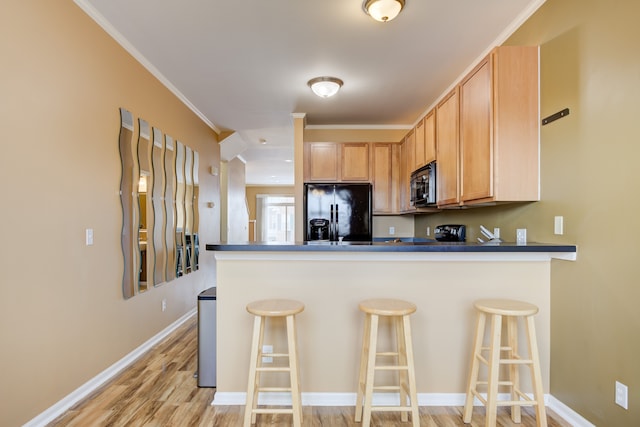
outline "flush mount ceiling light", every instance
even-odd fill
[[[398,15],[405,5],[405,0],[366,0],[363,4],[363,8],[367,14],[368,14],[374,19],[381,22],[387,22],[393,20]]]
[[[308,81],[308,85],[316,95],[320,97],[327,98],[335,95],[343,84],[343,81],[337,78],[333,77],[318,77]]]

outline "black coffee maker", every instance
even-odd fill
[[[318,218],[314,218],[309,221],[310,228],[309,239],[311,241],[325,240],[329,240],[329,220],[325,219]]]

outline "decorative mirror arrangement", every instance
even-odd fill
[[[154,127],[150,129],[148,122],[138,118],[137,135],[132,114],[122,107],[120,111],[121,123],[119,138],[119,147],[122,169],[120,191],[123,219],[121,242],[124,259],[123,288],[124,297],[128,298],[198,269],[199,248],[198,235],[198,198],[199,194],[198,175],[198,153]]]

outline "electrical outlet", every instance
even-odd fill
[[[395,227],[391,226],[389,228],[389,235],[395,235]]]
[[[429,236],[431,235],[431,231],[430,226],[427,226],[426,231],[426,235]]]
[[[617,381],[615,383],[615,403],[625,409],[628,409],[628,386]]]
[[[269,354],[273,353],[273,346],[271,345],[263,345],[262,348],[262,353],[265,354]],[[273,363],[273,357],[266,356],[262,356],[262,363]]]
[[[493,234],[496,239],[500,238],[500,228],[496,227],[493,230]]]
[[[559,235],[563,235],[563,216],[555,216],[554,219],[554,234]]]
[[[527,230],[525,229],[517,229],[516,232],[516,243],[519,245],[526,245],[527,241]]]
[[[167,304],[166,303],[166,299],[163,299],[161,303],[161,309],[163,313],[166,309]]]

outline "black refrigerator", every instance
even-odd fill
[[[304,195],[305,241],[372,241],[372,184],[336,184],[330,183],[320,184],[305,184]]]

